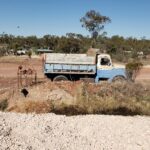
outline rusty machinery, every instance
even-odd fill
[[[37,74],[36,70],[28,64],[27,66],[28,59],[24,64],[25,65],[20,65],[19,64],[17,73],[18,85],[18,89],[21,88],[23,88],[37,83]]]

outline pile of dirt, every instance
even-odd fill
[[[67,88],[62,88],[60,85],[60,83],[54,83],[49,81],[49,82],[44,83],[37,85],[25,88],[18,90],[13,91],[11,96],[9,98],[9,107],[13,106],[14,105],[18,102],[23,101],[31,101],[29,100],[36,101],[50,101],[48,100],[63,101],[70,100],[70,101],[74,100],[74,96],[70,93],[71,89],[67,90],[68,86],[68,84],[72,84],[70,83],[65,83],[65,87],[62,82],[61,84],[62,86]],[[25,95],[23,91],[26,91],[26,93]],[[7,91],[6,93],[8,93]],[[10,94],[10,91],[9,92]]]

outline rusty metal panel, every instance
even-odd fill
[[[52,63],[67,64],[82,64],[80,65],[85,64],[95,64],[95,57],[93,56],[88,56],[85,54],[67,54],[53,53],[44,54],[46,55],[46,58],[45,63]]]

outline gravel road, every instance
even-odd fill
[[[12,150],[111,150],[109,149],[118,150],[150,150],[150,117],[143,117],[137,116],[133,117],[113,116],[95,115],[79,116],[75,116],[69,117],[52,114],[44,114],[40,115],[32,114],[25,115],[27,114],[4,113],[0,112],[0,150],[5,150],[3,149]]]

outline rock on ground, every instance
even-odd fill
[[[40,115],[32,114],[28,114],[4,113],[0,112],[0,150],[8,149],[13,150],[67,150],[111,150],[109,149],[118,150],[150,150],[150,117],[142,117],[138,116],[132,117],[96,115],[75,116],[69,117],[52,114],[44,114]]]

